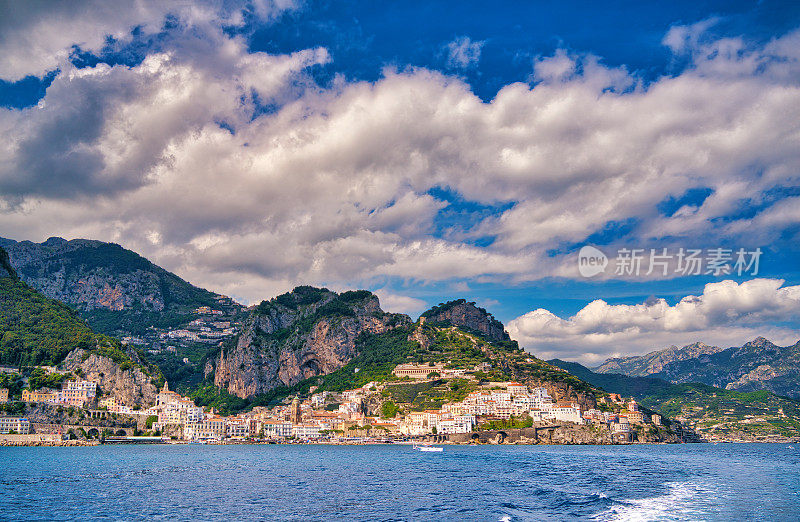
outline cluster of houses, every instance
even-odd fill
[[[608,426],[614,434],[625,434],[630,433],[632,425],[642,425],[650,423],[655,426],[660,426],[662,419],[660,415],[654,413],[649,416],[642,412],[637,402],[633,399],[626,400],[618,394],[611,394],[607,397],[602,397],[597,401],[601,405],[609,406],[612,411],[596,409],[591,409],[584,412],[583,417],[586,421],[595,424],[604,424]]]
[[[44,388],[37,390],[32,390],[24,389],[22,392],[22,401],[58,405],[63,405],[77,407],[84,407],[86,404],[95,399],[97,392],[97,384],[91,381],[81,380],[69,380],[62,383],[62,390],[55,390]]]
[[[197,318],[180,327],[161,330],[155,330],[144,337],[128,336],[122,338],[123,344],[151,345],[147,352],[154,354],[165,352],[177,353],[177,348],[172,343],[176,344],[199,343],[212,344],[234,335],[238,332],[239,325],[235,320],[235,311],[244,307],[226,296],[218,296],[216,299],[220,309],[209,306],[201,306],[193,311]]]
[[[362,387],[337,393],[326,391],[314,393],[302,402],[298,397],[272,408],[256,407],[251,411],[234,416],[223,416],[195,405],[194,401],[171,390],[166,383],[158,394],[154,405],[147,409],[134,410],[114,397],[102,397],[97,404],[101,410],[122,414],[147,416],[149,429],[166,435],[192,441],[257,438],[273,439],[364,438],[399,437],[471,433],[482,420],[499,420],[530,417],[534,422],[559,422],[604,424],[615,434],[629,434],[633,425],[651,423],[657,426],[661,424],[661,417],[655,414],[646,416],[633,399],[626,400],[615,394],[600,398],[598,409],[583,410],[576,401],[556,402],[543,387],[530,388],[517,382],[491,383],[471,392],[462,401],[445,403],[439,410],[412,411],[404,415],[382,418],[367,414],[386,385],[382,383],[371,382]],[[64,383],[61,390],[23,390],[22,401],[85,407],[97,397],[97,383],[85,380],[71,380]],[[432,373],[443,377],[453,371],[437,365],[409,365],[398,365],[395,375],[417,379],[430,379]],[[4,417],[0,419],[0,433],[27,432],[27,419]]]

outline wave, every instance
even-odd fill
[[[627,499],[618,501],[610,508],[594,517],[595,520],[608,521],[659,521],[668,520],[673,521],[696,520],[708,514],[703,508],[708,506],[703,499],[708,500],[716,497],[709,488],[693,482],[673,482],[666,484],[668,493],[658,496],[639,499]]]

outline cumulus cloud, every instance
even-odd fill
[[[447,65],[451,68],[465,69],[475,65],[479,62],[482,49],[485,42],[481,41],[472,41],[468,36],[461,36],[448,43],[445,47],[447,54]]]
[[[415,319],[417,316],[428,308],[426,301],[408,296],[397,294],[385,288],[382,288],[375,291],[375,293],[379,298],[382,308],[386,311],[397,313],[403,313],[408,315]]]
[[[161,31],[166,17],[173,17],[189,25],[237,25],[242,23],[244,9],[263,19],[268,19],[280,11],[294,7],[294,1],[286,0],[245,2],[241,1],[225,2],[216,0],[194,1],[182,0],[167,2],[152,0],[85,0],[65,2],[55,2],[44,0],[27,0],[23,2],[0,2],[0,78],[9,81],[16,81],[26,76],[41,76],[48,71],[65,67],[72,51],[76,48],[90,52],[100,51],[110,40],[125,41],[131,39],[131,31],[134,27],[142,34],[152,34]]]
[[[730,280],[707,284],[700,296],[688,295],[672,306],[664,299],[652,299],[636,305],[611,305],[600,299],[591,302],[572,317],[563,319],[545,309],[534,310],[511,321],[508,328],[511,336],[528,349],[547,358],[555,357],[578,360],[590,364],[598,364],[607,358],[643,353],[675,344],[679,346],[701,341],[713,345],[728,346],[739,345],[761,335],[770,338],[773,342],[791,344],[800,339],[800,332],[780,325],[795,320],[800,300],[800,286],[783,286],[784,281],[777,279],[753,279],[740,284]]]
[[[759,47],[729,41],[701,43],[726,52],[697,53],[686,72],[645,85],[625,69],[605,67],[598,58],[559,52],[534,64],[535,86],[517,82],[502,88],[491,102],[483,102],[463,80],[430,70],[387,71],[377,82],[348,82],[338,78],[328,90],[314,84],[308,69],[332,60],[325,49],[308,49],[285,55],[249,52],[246,43],[213,23],[187,22],[168,30],[158,50],[136,66],[62,67],[39,107],[0,110],[0,158],[0,236],[41,240],[51,235],[118,241],[198,284],[255,301],[301,283],[361,285],[391,277],[420,281],[461,279],[527,281],[549,276],[578,276],[572,252],[552,256],[564,245],[584,241],[611,223],[633,221],[632,238],[690,237],[709,244],[723,237],[773,238],[799,223],[791,205],[763,205],[755,215],[737,216],[740,202],[800,182],[800,92],[796,32]],[[468,202],[502,210],[475,219],[460,233],[442,229],[437,219],[452,203],[436,195],[442,187]],[[695,208],[667,216],[658,212],[658,202],[704,186],[713,193]]]
[[[669,47],[674,53],[679,54],[686,52],[693,52],[700,49],[699,45],[702,38],[707,37],[708,31],[721,20],[717,17],[713,17],[688,25],[676,25],[670,28],[662,40],[663,45]]]

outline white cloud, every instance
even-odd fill
[[[396,313],[403,313],[409,315],[415,320],[417,316],[428,308],[427,304],[423,300],[407,296],[396,294],[385,288],[381,288],[373,292],[378,296],[381,303],[381,307],[385,311]]]
[[[721,20],[717,17],[713,17],[688,25],[676,25],[670,28],[662,40],[662,44],[670,48],[674,53],[678,54],[686,52],[692,52],[698,49],[701,38],[705,37],[708,31]]]
[[[544,309],[537,309],[512,320],[508,327],[511,336],[531,351],[547,358],[557,357],[577,360],[594,365],[610,357],[645,353],[674,344],[679,346],[701,341],[708,344],[724,346],[739,345],[760,335],[770,338],[774,342],[792,344],[800,338],[800,331],[785,327],[781,323],[794,321],[800,301],[800,286],[783,286],[784,280],[768,279],[753,279],[740,284],[729,280],[707,284],[700,296],[686,296],[673,306],[663,299],[652,299],[637,305],[611,305],[600,299],[591,302],[569,319],[563,319]]]
[[[135,66],[77,68],[66,64],[49,89],[40,108],[0,109],[0,131],[12,139],[0,141],[0,236],[40,240],[52,235],[113,240],[142,253],[195,283],[256,301],[299,283],[357,285],[389,276],[420,281],[469,279],[526,281],[553,275],[576,277],[574,254],[551,258],[546,252],[585,239],[611,222],[637,221],[632,238],[688,237],[714,246],[721,237],[771,239],[800,222],[790,203],[768,206],[746,219],[735,215],[742,197],[760,197],[773,188],[800,184],[800,75],[794,32],[757,49],[720,41],[703,44],[731,52],[698,53],[688,71],[645,86],[625,69],[604,67],[597,59],[560,52],[535,64],[539,84],[509,84],[486,104],[461,80],[430,70],[388,71],[378,82],[335,82],[330,90],[319,89],[308,76],[308,68],[331,60],[325,49],[308,49],[284,56],[249,52],[243,40],[226,35],[215,24],[198,24],[191,30],[180,24],[165,37],[160,49]],[[445,187],[465,200],[508,209],[472,222],[462,234],[438,229],[437,217],[451,205],[430,194],[434,187]],[[657,210],[658,202],[697,187],[709,187],[715,192],[697,207],[664,217]],[[279,107],[275,112],[256,116],[253,93]],[[475,238],[494,237],[490,246],[476,246]]]
[[[151,0],[119,1],[115,0],[85,0],[69,2],[55,2],[36,0],[28,0],[23,2],[3,2],[0,6],[0,77],[8,81],[16,81],[28,75],[41,76],[48,71],[67,66],[69,56],[75,46],[90,52],[97,52],[107,44],[109,38],[119,41],[130,41],[132,28],[136,28],[144,35],[156,33],[161,30],[167,16],[174,16],[189,26],[236,25],[242,23],[242,9],[251,8],[256,15],[266,20],[282,10],[294,8],[294,1],[259,1],[249,7],[245,2],[196,1],[181,0],[170,2]]]
[[[475,65],[479,62],[484,41],[477,41],[473,42],[469,37],[461,36],[448,43],[445,47],[447,54],[447,63],[449,67],[456,68],[465,69]]]

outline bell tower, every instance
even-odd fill
[[[302,419],[300,403],[299,397],[295,396],[291,404],[290,409],[290,419],[291,423],[296,424],[300,424]]]

